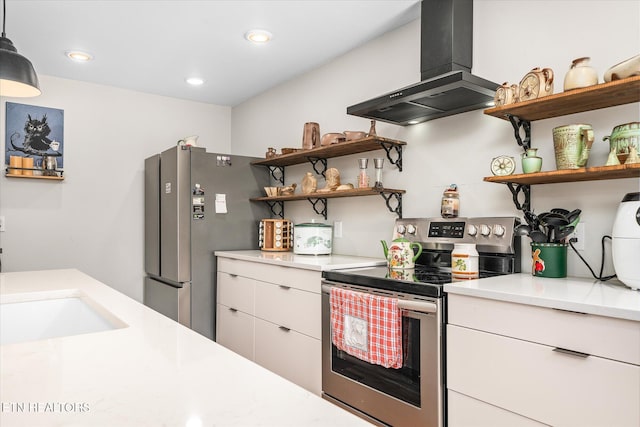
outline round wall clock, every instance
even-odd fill
[[[513,157],[503,155],[494,158],[491,163],[491,170],[494,175],[499,176],[504,176],[513,174],[515,170],[515,161]]]

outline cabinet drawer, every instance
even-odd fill
[[[640,322],[588,314],[578,313],[555,309],[453,294],[448,294],[448,323],[535,342],[555,347],[561,347],[589,354],[640,365]]]
[[[321,292],[321,272],[319,271],[273,265],[255,262],[219,257],[217,260],[217,265],[218,271],[233,274],[271,283],[281,284],[287,286],[320,294]]]
[[[447,395],[448,409],[448,427],[537,427],[544,427],[546,425],[503,409],[497,407],[459,393],[449,390]]]
[[[276,325],[257,318],[255,318],[255,362],[268,369],[317,395],[321,395],[321,341],[296,332],[283,330]]]
[[[222,272],[217,272],[217,302],[244,312],[250,314],[254,314],[254,290],[256,281],[245,277],[233,275]]]
[[[254,317],[250,315],[221,304],[217,304],[217,322],[216,339],[217,343],[225,347],[250,360],[254,360]]]
[[[447,382],[450,389],[543,423],[560,426],[587,426],[636,427],[640,424],[640,366],[605,359],[594,356],[580,357],[559,352],[552,347],[460,327],[447,325]]]
[[[256,297],[255,310],[255,315],[260,318],[310,336],[317,339],[321,339],[321,295],[309,292],[262,282],[256,282],[255,293]]]

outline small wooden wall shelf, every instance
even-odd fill
[[[324,199],[344,197],[366,196],[377,195],[383,193],[395,193],[404,194],[406,190],[390,189],[386,188],[380,189],[370,188],[356,188],[348,190],[333,191],[327,192],[318,192],[306,194],[301,193],[292,195],[252,198],[251,201],[284,201],[301,200],[322,198]]]
[[[507,120],[511,116],[515,116],[522,120],[533,121],[621,105],[640,101],[640,75],[623,79],[549,95],[541,98],[506,105],[485,110],[484,114]]]
[[[7,167],[4,175],[8,178],[13,178],[36,179],[40,179],[49,180],[60,181],[64,180],[63,171],[61,170],[55,170],[56,175],[41,175],[42,171],[41,169],[29,169],[35,174],[31,175],[22,175],[10,174],[9,171],[15,169],[19,169],[23,171],[26,169],[24,168],[19,168]]]
[[[277,156],[273,158],[251,162],[252,165],[272,166],[289,166],[308,162],[310,158],[319,158],[324,159],[337,157],[364,152],[372,151],[383,148],[388,151],[393,147],[400,149],[406,144],[406,142],[390,139],[378,136],[372,136],[361,139],[342,142],[336,144],[305,150],[301,150],[293,153]]]
[[[312,205],[315,212],[327,219],[327,204],[326,200],[330,198],[350,197],[379,195],[384,198],[386,205],[390,212],[396,213],[402,219],[402,195],[407,191],[403,190],[384,188],[369,188],[358,188],[347,190],[324,192],[318,192],[306,194],[298,194],[282,196],[261,197],[249,199],[252,201],[261,202],[266,202],[274,215],[284,217],[284,201],[308,200]]]
[[[618,179],[640,177],[640,162],[635,164],[608,166],[589,167],[585,168],[565,170],[559,170],[525,174],[518,174],[506,176],[497,176],[485,177],[483,181],[498,183],[511,183],[528,185],[556,183]]]

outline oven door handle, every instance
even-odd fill
[[[398,309],[404,309],[418,312],[429,313],[436,313],[438,310],[437,305],[433,303],[424,301],[407,300],[403,300],[399,299],[397,302]]]
[[[412,311],[427,313],[437,313],[438,309],[437,304],[426,301],[407,300],[401,299],[397,299],[397,305],[399,309],[411,310]],[[330,293],[331,285],[321,284],[322,291],[326,293]]]

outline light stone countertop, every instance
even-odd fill
[[[543,278],[533,276],[529,273],[515,274],[448,284],[444,288],[446,293],[474,296],[484,298],[566,310],[631,320],[640,321],[640,291],[635,291],[625,286],[617,280],[602,282],[592,279],[570,277],[564,278]]]
[[[174,426],[186,427],[237,426],[365,426],[370,424],[143,305],[77,270],[68,270],[0,273],[0,303],[12,301],[26,293],[41,292],[40,297],[52,297],[61,290],[74,290],[86,295],[127,326],[118,329],[0,346],[0,425],[4,427],[17,426]]]
[[[304,255],[294,254],[292,251],[284,252],[253,250],[241,250],[237,251],[216,251],[214,254],[219,257],[223,257],[235,259],[289,267],[320,271],[378,266],[382,266],[386,265],[386,261],[383,257],[375,258],[345,255]],[[380,251],[382,254],[382,247]]]

